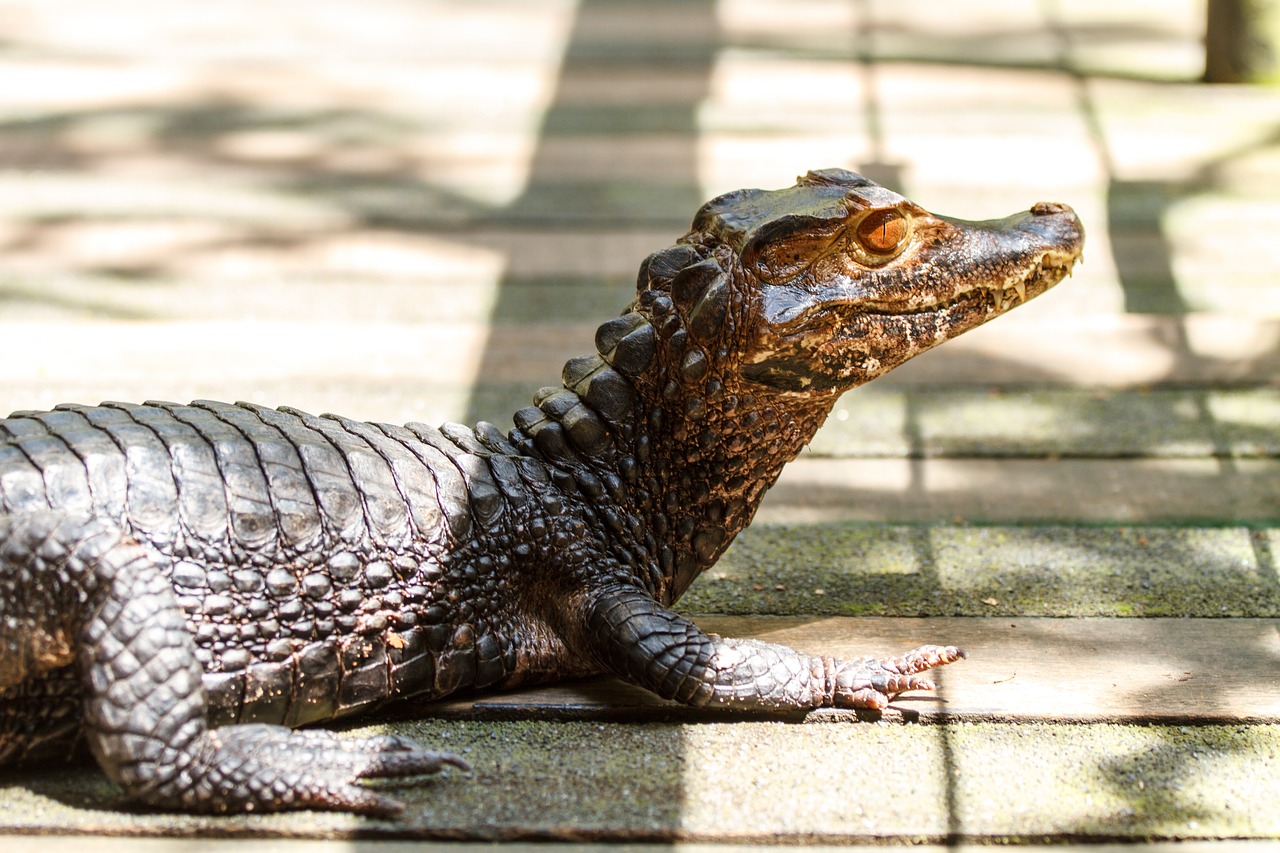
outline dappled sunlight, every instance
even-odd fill
[[[1107,390],[1046,387],[1022,390],[993,387],[984,390],[900,387],[876,383],[843,396],[809,447],[804,457],[871,458],[911,455],[920,457],[1077,458],[1118,458],[1269,457],[1275,454],[1280,437],[1274,426],[1280,422],[1280,392],[1260,388]],[[1246,349],[1248,340],[1210,344],[1217,353],[1229,345]],[[1254,344],[1262,352],[1271,348]],[[941,462],[933,470],[946,470]]]
[[[392,324],[368,324],[355,336],[345,324],[238,321],[167,323],[144,336],[130,333],[139,327],[114,328],[90,323],[76,328],[80,340],[75,347],[39,347],[39,341],[48,339],[56,327],[35,321],[5,331],[6,345],[31,355],[12,368],[12,382],[25,383],[72,381],[91,352],[120,380],[154,379],[160,385],[181,377],[192,382],[239,383],[243,386],[318,373],[332,377],[363,377],[372,382],[391,375],[403,379],[406,373],[430,361],[438,350],[448,351],[452,368],[464,377],[479,357],[480,328],[474,325],[440,324],[419,329],[411,336]],[[186,353],[191,361],[169,366],[152,362],[146,355],[159,343]],[[236,346],[239,341],[252,342],[249,346]]]
[[[1225,389],[1209,392],[1206,396],[1206,405],[1218,428],[1222,442],[1233,456],[1280,456],[1280,432],[1276,429],[1280,421],[1280,390],[1254,393]]]
[[[905,459],[881,458],[835,460],[802,458],[790,464],[763,502],[757,518],[770,524],[826,521],[955,523],[967,521],[1036,523],[1080,521],[1085,523],[1112,522],[1209,523],[1229,518],[1239,523],[1267,524],[1280,506],[1271,459],[1231,462],[1210,458],[1044,460],[1023,458]]]
[[[1110,727],[1107,738],[1099,738],[1080,727],[1036,727],[999,743],[990,743],[981,728],[960,727],[950,732],[956,761],[955,778],[962,790],[956,795],[960,830],[1020,835],[1028,825],[1070,837],[1151,839],[1155,838],[1269,835],[1277,829],[1274,812],[1264,806],[1276,796],[1275,780],[1261,780],[1251,773],[1247,754],[1273,751],[1276,746],[1273,730],[1227,729],[1173,730],[1142,726]],[[1022,777],[1016,787],[993,784],[1005,768],[1026,760],[1027,754],[1035,754],[1039,772]]]
[[[1179,280],[1187,285],[1199,282],[1200,286],[1228,289],[1257,285],[1257,281],[1229,280],[1233,275],[1266,274],[1256,268],[1258,259],[1271,257],[1274,248],[1265,231],[1240,228],[1242,222],[1264,220],[1274,214],[1276,202],[1272,187],[1265,185],[1258,187],[1236,186],[1232,195],[1210,193],[1178,199],[1170,205],[1163,218],[1162,232],[1171,244],[1183,250],[1175,252],[1175,264],[1185,268]],[[1218,310],[1231,314],[1232,304],[1201,306],[1195,310]],[[1212,234],[1224,234],[1224,240],[1205,239]],[[1272,146],[1275,155],[1280,155],[1280,144]],[[1236,181],[1244,182],[1246,176],[1237,176]]]
[[[683,726],[684,746],[688,758],[682,769],[683,792],[680,827],[696,834],[718,826],[737,827],[741,837],[757,836],[768,827],[768,838],[820,838],[838,828],[841,833],[912,837],[937,837],[947,834],[947,826],[935,810],[920,807],[945,801],[949,780],[942,748],[899,728],[872,729],[854,733],[839,726],[778,727],[749,738],[750,730],[735,732],[729,725]]]
[[[199,63],[233,60],[294,61],[320,53],[333,60],[418,59],[424,56],[459,59],[469,56],[473,45],[485,41],[508,46],[512,56],[547,59],[556,56],[564,46],[557,38],[574,9],[574,0],[543,0],[535,4],[514,0],[472,4],[437,1],[363,0],[356,15],[348,3],[283,0],[267,4],[250,0],[225,0],[215,6],[165,7],[161,15],[151,0],[118,0],[109,6],[76,0],[44,0],[8,10],[4,22],[28,44],[54,54],[83,54],[131,59],[142,56]],[[448,27],[439,25],[447,17]]]
[[[834,0],[794,0],[784,6],[770,0],[720,0],[714,5],[717,22],[727,42],[749,44],[776,49],[789,48],[806,51],[849,50],[855,47],[861,20],[858,4]]]
[[[1153,400],[1098,391],[1088,394],[1023,391],[982,395],[942,392],[914,398],[916,427],[921,442],[937,455],[1079,455],[1102,456],[1118,455],[1199,456],[1213,453],[1213,443],[1204,425],[1202,410],[1191,394],[1167,394]]]
[[[1214,719],[1274,719],[1280,687],[1247,674],[1280,666],[1280,647],[1274,640],[1276,621],[1157,618],[1119,621],[1107,618],[1035,618],[1022,616],[980,620],[951,619],[932,627],[968,650],[971,656],[945,680],[943,694],[949,712],[959,718],[987,718],[1028,722],[1039,720],[1154,723],[1184,720],[1202,723]],[[1222,659],[1221,648],[1240,648],[1239,667],[1228,666]]]
[[[1156,617],[1186,615],[1213,618],[1264,618],[1280,613],[1280,591],[1268,558],[1261,554],[1247,528],[1182,528],[1054,525],[958,527],[947,525],[816,525],[811,520],[801,524],[759,523],[739,536],[720,564],[681,603],[692,612],[915,616]]]
[[[1111,798],[1126,804],[1115,822],[1098,822],[1096,831],[1114,830],[1116,824],[1149,837],[1175,837],[1186,834],[1212,836],[1223,822],[1232,824],[1235,836],[1271,835],[1275,832],[1274,811],[1259,804],[1274,802],[1280,795],[1276,780],[1253,772],[1250,756],[1274,754],[1278,747],[1269,730],[1240,727],[1228,729],[1134,729],[1130,734],[1136,742],[1127,753],[1098,756],[1097,773],[1111,789]],[[1087,824],[1077,825],[1077,832],[1088,832],[1091,827]]]
[[[1189,318],[1183,326],[1186,336],[1186,344],[1190,353],[1206,359],[1217,359],[1226,363],[1238,365],[1236,377],[1245,378],[1250,364],[1280,349],[1280,324],[1257,325],[1241,323],[1237,318],[1221,315],[1203,315]]]
[[[354,227],[354,220],[342,207],[317,196],[296,196],[266,191],[255,181],[233,176],[215,183],[200,179],[200,164],[176,158],[159,168],[151,157],[138,157],[151,163],[149,169],[136,171],[116,165],[85,171],[0,172],[0,214],[10,230],[27,229],[36,234],[41,226],[53,227],[66,223],[162,218],[183,221],[206,219],[228,226],[241,226],[245,240],[268,224],[277,229],[332,230]],[[50,267],[57,258],[49,257],[44,260]]]
[[[938,587],[966,603],[964,610],[971,611],[973,601],[984,602],[988,615],[1102,616],[1172,616],[1191,613],[1207,616],[1265,616],[1280,612],[1280,593],[1266,567],[1260,566],[1247,529],[1086,528],[1067,531],[1047,525],[1030,528],[933,528],[927,552]]]
[[[1271,172],[1254,175],[1264,183],[1230,180],[1244,176],[1232,164],[1243,157],[1257,163],[1258,154],[1275,153],[1277,112],[1273,97],[1266,88],[1223,86],[1154,86],[1142,81],[1086,76],[1085,84],[1100,131],[1108,141],[1109,168],[1115,180],[1164,182],[1176,191],[1179,183],[1217,177],[1228,180],[1230,189],[1244,195],[1265,194],[1276,178]]]
[[[240,234],[234,229],[212,222],[166,220],[161,221],[101,222],[78,221],[43,227],[38,234],[14,242],[26,243],[27,252],[11,251],[8,256],[17,268],[34,266],[35,257],[55,257],[61,270],[129,270],[178,272],[167,268],[170,258],[186,263],[189,258],[207,246],[223,243]]]
[[[0,62],[27,82],[0,98],[0,157],[7,167],[0,207],[7,217],[0,239],[7,260],[0,298],[8,316],[181,320],[219,314],[217,293],[234,293],[237,318],[281,317],[271,288],[247,285],[325,283],[345,278],[363,285],[366,305],[390,299],[407,282],[455,285],[447,304],[418,308],[444,317],[460,313],[480,323],[493,311],[497,285],[514,247],[480,245],[448,235],[459,222],[484,218],[519,194],[527,178],[540,113],[550,97],[555,72],[544,60],[561,52],[574,7],[569,3],[463,10],[378,1],[354,22],[329,3],[253,8],[260,25],[255,38],[229,24],[251,6],[149,14],[150,3],[127,3],[103,19],[91,4],[68,2],[25,7],[9,18],[29,50],[52,52],[60,58],[35,62],[0,52]],[[310,299],[299,313],[322,321],[385,314],[367,306],[352,313],[342,300]],[[524,52],[493,54],[495,36],[518,32]],[[305,65],[295,61],[305,52],[326,52],[326,61]],[[273,32],[263,14],[296,17]],[[493,93],[479,104],[472,93],[477,84]],[[429,21],[448,11],[447,32]],[[481,49],[458,53],[464,43]]]

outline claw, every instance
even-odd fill
[[[884,693],[890,696],[895,696],[899,694],[913,690],[919,690],[930,691],[935,689],[936,685],[932,680],[916,675],[893,675],[884,680],[882,688],[880,684],[875,685]]]
[[[438,774],[447,764],[469,772],[471,764],[455,755],[424,750],[410,740],[395,736],[380,736],[363,739],[344,738],[322,730],[293,731],[277,725],[243,724],[211,730],[206,737],[209,746],[199,754],[199,772],[218,781],[218,788],[208,785],[190,791],[162,792],[148,800],[153,804],[214,813],[283,811],[306,808],[344,811],[389,819],[404,811],[403,803],[356,783],[361,780],[402,778]]]
[[[967,653],[963,650],[953,646],[925,645],[909,651],[902,655],[880,662],[887,668],[904,673],[916,673],[951,663],[967,657]]]
[[[469,772],[472,766],[463,759],[452,754],[421,751],[415,747],[409,746],[412,751],[396,752],[380,752],[370,757],[368,765],[360,770],[357,774],[359,778],[395,778],[413,776],[432,775],[442,771],[447,764]]]
[[[864,687],[854,692],[849,696],[848,707],[878,711],[882,711],[888,707],[889,699],[885,694],[872,687]]]
[[[955,662],[968,656],[964,651],[953,646],[920,646],[900,656],[883,660],[834,661],[835,671],[834,687],[830,699],[835,706],[882,710],[900,694],[914,690],[935,690],[935,683],[930,679],[919,674],[933,668]]]
[[[386,818],[396,818],[404,812],[405,806],[402,802],[396,799],[353,786],[346,786],[339,790],[326,792],[324,797],[308,804],[312,807],[338,811],[344,811],[371,817]]]

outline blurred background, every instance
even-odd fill
[[[1,0],[0,34],[0,410],[115,399],[245,399],[382,420],[506,419],[538,386],[556,381],[564,359],[591,349],[592,328],[628,303],[638,262],[682,233],[701,201],[734,187],[784,187],[810,168],[852,167],[941,213],[975,219],[1007,215],[1042,199],[1074,204],[1090,232],[1084,267],[1053,294],[859,392],[814,451],[924,456],[961,452],[1273,455],[1280,407],[1275,390],[1280,351],[1280,88],[1204,84],[1206,5],[1195,0],[985,0],[969,3],[856,0],[466,0],[225,0],[212,5],[141,0]]]

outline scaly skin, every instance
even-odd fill
[[[952,646],[926,646],[891,660],[843,660],[706,634],[669,608],[751,520],[765,491],[814,434],[840,394],[1048,289],[1072,269],[1084,234],[1070,208],[1046,203],[1006,220],[974,224],[940,218],[850,172],[814,172],[787,190],[733,192],[704,205],[687,236],[643,262],[633,305],[597,331],[597,353],[566,363],[561,386],[541,390],[507,436],[491,425],[393,426],[242,404],[117,404],[17,413],[0,423],[0,765],[66,757],[83,741],[110,778],[148,805],[214,813],[315,807],[393,815],[400,805],[357,784],[359,778],[416,775],[466,763],[398,739],[349,740],[293,727],[355,714],[401,697],[439,697],[464,688],[507,687],[605,671],[686,704],[748,710],[791,711],[830,705],[880,709],[903,691],[931,688],[923,672],[964,656]]]

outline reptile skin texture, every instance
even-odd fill
[[[359,780],[424,775],[467,763],[397,738],[352,739],[300,727],[370,711],[390,701],[608,672],[680,703],[734,710],[793,712],[824,706],[882,709],[899,693],[932,687],[924,672],[964,656],[952,646],[926,646],[889,660],[840,660],[755,641],[712,637],[669,608],[751,520],[764,493],[812,437],[841,393],[1049,289],[1068,273],[1080,254],[1085,234],[1070,208],[1044,202],[1004,220],[974,223],[942,218],[850,172],[826,169],[778,191],[742,190],[707,202],[684,237],[643,261],[633,304],[598,329],[594,353],[567,362],[560,385],[540,390],[506,433],[492,425],[378,424],[243,403],[108,403],[15,413],[0,423],[0,765],[62,761],[87,748],[107,776],[146,806],[215,813],[321,808],[392,816],[400,805]]]

